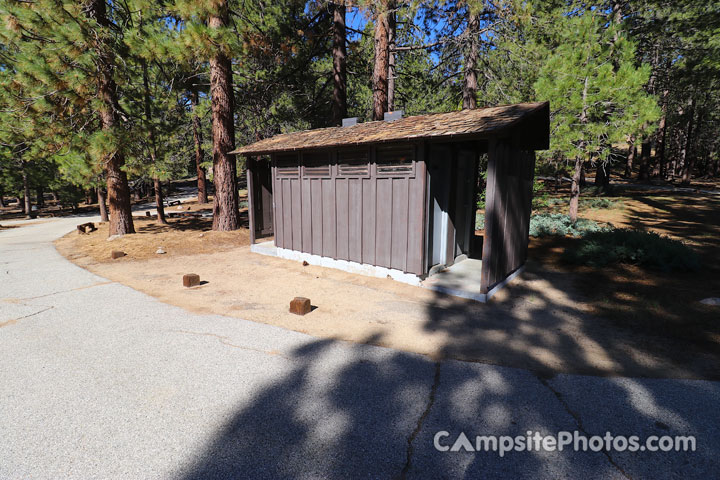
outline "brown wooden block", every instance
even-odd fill
[[[82,234],[89,233],[94,231],[98,229],[95,226],[93,222],[89,222],[83,224],[77,225],[77,231]]]
[[[200,284],[200,279],[199,275],[195,274],[187,274],[183,275],[183,286],[188,288],[191,287],[196,286]]]
[[[125,252],[121,251],[112,251],[111,254],[111,258],[114,259],[120,258],[126,255]]]
[[[290,303],[290,313],[298,315],[304,315],[311,312],[311,304],[310,299],[303,297],[295,297]]]

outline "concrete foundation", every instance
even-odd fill
[[[491,289],[487,294],[481,292],[481,281],[482,261],[477,259],[467,259],[459,261],[450,267],[431,275],[425,281],[413,274],[403,272],[399,270],[318,256],[302,252],[276,247],[272,241],[251,245],[251,251],[255,253],[287,259],[324,267],[337,269],[351,273],[380,278],[390,278],[411,285],[426,288],[449,295],[470,299],[485,303],[498,291],[510,282],[524,270],[524,265],[517,269],[503,281]]]

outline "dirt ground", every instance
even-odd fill
[[[247,229],[223,233],[210,231],[210,219],[188,217],[170,218],[170,226],[161,226],[146,218],[135,219],[138,233],[107,242],[107,225],[88,235],[70,233],[55,244],[60,252],[74,262],[102,276],[131,286],[163,301],[197,312],[218,314],[271,324],[321,337],[386,346],[440,358],[450,358],[527,368],[548,376],[560,372],[611,375],[688,378],[720,378],[720,322],[717,308],[699,304],[699,299],[719,295],[717,253],[720,242],[720,200],[716,197],[681,198],[676,195],[657,196],[653,193],[623,197],[615,208],[583,211],[583,216],[620,225],[649,228],[685,239],[703,255],[707,266],[703,272],[683,275],[644,271],[632,266],[613,266],[601,270],[564,265],[559,254],[576,240],[556,237],[531,240],[528,270],[486,305],[387,280],[367,277],[250,253]],[[288,313],[289,301],[297,295],[310,298],[315,309],[303,318]],[[182,287],[182,274],[197,273],[205,283],[190,290]],[[110,250],[123,250],[128,256],[111,261]],[[160,246],[167,252],[164,256],[155,253]]]

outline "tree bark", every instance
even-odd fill
[[[650,179],[650,156],[651,144],[647,141],[643,141],[641,145],[641,151],[639,173],[638,179],[642,181],[646,181]]]
[[[389,67],[388,18],[388,0],[382,0],[380,9],[375,14],[374,49],[374,66],[372,79],[373,97],[373,120],[383,120],[384,114],[388,109],[388,73]]]
[[[388,18],[388,105],[387,109],[390,113],[395,110],[395,92],[396,70],[396,54],[394,50],[396,43],[396,15],[395,11],[396,7],[394,0],[391,0],[388,4],[389,10],[387,20]]]
[[[583,162],[580,156],[575,159],[575,166],[572,178],[570,203],[569,210],[569,216],[572,223],[575,224],[577,220],[579,207],[580,185],[580,181],[583,168]]]
[[[208,202],[207,193],[207,181],[205,169],[202,165],[203,159],[201,123],[197,110],[199,101],[197,87],[193,87],[191,93],[191,101],[193,113],[192,122],[195,153],[195,162],[197,178],[198,198],[198,203],[203,204]]]
[[[343,0],[337,0],[333,5],[333,47],[332,51],[333,61],[333,80],[334,84],[332,109],[333,121],[333,125],[338,126],[342,125],[342,119],[347,116],[347,85],[346,62],[347,55],[346,48],[346,8]]]
[[[4,199],[4,192],[2,187],[0,184],[0,208],[5,208],[6,206]]]
[[[584,175],[584,161],[579,154],[575,159],[575,167],[572,178],[571,189],[571,195],[569,209],[569,216],[572,224],[576,223],[578,216],[580,189],[585,184]],[[582,103],[583,105],[579,120],[582,125],[587,124],[588,120],[588,107],[587,98],[589,86],[589,76],[584,79],[584,86],[582,94]],[[580,148],[581,152],[585,152],[586,141],[580,141]]]
[[[631,136],[629,143],[628,151],[626,159],[626,165],[624,174],[624,178],[631,178],[634,161],[636,157],[637,153],[637,148],[635,144],[635,138]]]
[[[660,176],[664,179],[667,178],[666,151],[666,131],[667,109],[669,90],[667,88],[663,90],[662,97],[662,104],[661,108],[662,112],[658,127],[656,145],[656,154],[659,167]]]
[[[596,168],[595,185],[604,191],[609,187],[610,179],[610,173],[609,164],[604,162],[598,161]]]
[[[691,98],[689,107],[687,132],[684,144],[681,151],[682,173],[681,184],[686,185],[690,183],[694,162],[694,155],[690,151],[694,124],[695,102],[694,98]]]
[[[463,109],[473,109],[477,108],[477,100],[476,100],[478,88],[477,73],[477,62],[479,54],[479,35],[480,15],[471,10],[469,14],[467,30],[468,36],[468,46],[466,52],[465,59],[464,78],[462,91],[463,101]]]
[[[238,205],[237,178],[237,168],[234,156],[229,154],[234,148],[233,94],[231,61],[222,50],[218,49],[217,54],[210,59],[210,79],[213,143],[213,169],[215,190],[213,212],[213,230],[220,231],[230,231],[240,227]],[[229,24],[228,0],[221,0],[216,2],[217,8],[215,14],[210,16],[208,23],[209,27],[215,29],[221,29]]]
[[[108,213],[106,203],[106,197],[105,192],[100,185],[97,189],[98,204],[99,208],[100,220],[102,222],[108,222]]]
[[[146,123],[146,127],[148,134],[150,156],[153,169],[157,170],[157,155],[154,131],[154,127],[152,123],[152,109],[151,107],[148,74],[147,69],[147,61],[141,60],[143,75],[144,97],[144,106]],[[155,199],[156,203],[157,219],[158,223],[167,224],[164,209],[164,203],[161,185],[156,170],[153,174],[153,182]]]
[[[27,219],[32,218],[32,207],[30,195],[30,190],[29,183],[26,166],[26,162],[23,160],[21,161],[22,169],[23,193],[24,197],[23,206],[23,212],[26,216]]]
[[[135,233],[132,217],[129,186],[126,173],[123,169],[124,163],[124,155],[117,151],[105,155],[102,161],[107,171],[107,188],[110,211],[109,235],[119,235]],[[100,117],[103,130],[112,131],[117,125],[119,118],[119,106],[117,98],[117,87],[113,77],[114,64],[113,55],[105,41],[98,35],[95,46],[98,56],[98,94],[101,100]],[[104,29],[109,30],[109,24],[106,13],[106,5],[105,0],[90,0],[87,10],[89,17],[93,19]]]

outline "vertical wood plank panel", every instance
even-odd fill
[[[322,179],[322,200],[323,216],[323,256],[332,258],[336,258],[336,229],[337,227],[335,209],[335,179]]]
[[[402,271],[406,271],[408,239],[408,204],[409,194],[408,190],[409,182],[407,178],[392,179],[392,208],[391,243],[391,257],[390,261],[391,267]]]
[[[301,180],[300,179],[301,184],[302,218],[301,224],[302,236],[302,251],[306,253],[312,253],[312,208],[311,185],[311,180],[306,178]]]
[[[248,157],[246,165],[247,185],[248,211],[250,242],[251,245],[255,244],[256,236],[256,227],[255,212],[257,208],[255,196],[255,188],[254,181],[256,160]]]
[[[363,210],[362,179],[350,179],[349,185],[349,259],[355,262],[362,263],[362,232]]]
[[[292,207],[291,213],[292,217],[292,248],[298,251],[302,251],[302,190],[299,179],[293,179],[289,181],[291,188],[292,199],[291,203]]]
[[[376,210],[377,188],[377,182],[373,179],[362,179],[362,240],[362,263],[374,265],[376,260],[375,252],[376,246],[376,228],[377,214]]]
[[[391,268],[392,230],[392,201],[393,191],[392,184],[393,180],[389,178],[378,178],[376,182],[377,188],[377,197],[376,246],[375,251],[376,265]]]
[[[293,249],[293,237],[292,214],[292,197],[291,184],[289,179],[281,179],[283,198],[283,243],[282,247],[284,248]]]
[[[283,210],[282,199],[283,197],[281,183],[276,177],[276,169],[274,166],[272,169],[273,193],[274,209],[275,239],[275,246],[281,247],[283,243]]]
[[[349,210],[348,206],[349,198],[349,192],[348,179],[340,178],[335,180],[336,197],[336,233],[337,231],[336,256],[338,259],[349,260],[349,255],[348,251],[349,243]]]
[[[322,179],[311,179],[311,200],[312,216],[311,220],[312,240],[312,246],[311,253],[315,255],[323,255],[323,212],[322,185]]]
[[[418,275],[423,275],[423,258],[425,233],[424,226],[425,221],[424,218],[426,208],[425,195],[425,161],[419,161],[416,165],[416,177],[410,180],[408,206],[409,204],[408,219],[408,234],[407,265],[406,267],[407,271]]]

